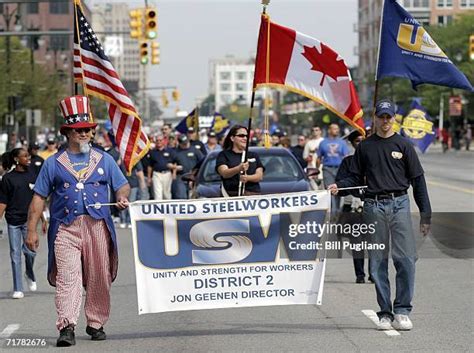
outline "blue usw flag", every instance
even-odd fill
[[[231,121],[221,114],[217,112],[214,112],[214,117],[211,128],[211,131],[214,131],[219,138],[226,134],[226,133],[230,127],[231,123]]]
[[[196,114],[196,109],[193,109],[193,111],[189,113],[186,117],[181,120],[175,128],[175,130],[176,130],[181,133],[184,134],[188,132],[188,128],[193,127],[196,132],[198,130],[199,122],[199,117],[197,113]]]
[[[420,84],[425,83],[463,89],[473,92],[473,87],[462,72],[457,68],[433,40],[417,20],[406,11],[394,0],[385,0],[381,26],[379,56],[376,79],[380,79],[384,77],[401,77],[410,79],[414,88]]]
[[[435,138],[435,134],[431,117],[428,114],[425,108],[420,103],[419,99],[413,99],[409,112],[403,120],[402,129],[402,135],[408,138],[415,146],[419,148],[422,153],[424,153]]]

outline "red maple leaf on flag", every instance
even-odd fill
[[[304,53],[301,54],[313,65],[311,69],[312,70],[321,72],[323,74],[322,78],[320,82],[320,86],[322,86],[326,75],[331,77],[336,81],[338,77],[348,77],[348,71],[346,66],[343,60],[337,60],[338,54],[330,48],[322,43],[321,44],[321,53],[319,53],[315,46],[312,47],[304,46]]]

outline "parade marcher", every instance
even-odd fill
[[[53,137],[49,137],[47,140],[47,148],[44,150],[39,152],[39,156],[45,160],[49,158],[49,157],[53,155],[58,151],[56,139]]]
[[[222,184],[221,192],[223,196],[238,196],[240,182],[245,183],[245,195],[252,195],[260,193],[260,182],[263,177],[264,168],[258,155],[248,150],[247,161],[242,163],[242,154],[245,152],[248,135],[247,128],[241,125],[234,125],[229,131],[225,139],[223,149],[217,157],[216,166],[217,173],[221,176]]]
[[[182,175],[186,173],[192,172],[198,168],[204,157],[200,150],[196,149],[195,146],[191,146],[189,139],[186,135],[182,134],[178,138],[179,145],[176,150],[172,161],[169,165],[169,167],[176,175],[172,185],[172,195],[173,199],[188,199],[189,186],[186,182],[182,180]]]
[[[169,165],[173,161],[174,153],[172,149],[166,147],[164,137],[164,136],[160,134],[155,137],[155,149],[150,151],[150,163],[147,169],[147,176],[148,186],[153,186],[153,194],[154,200],[170,200],[171,198],[172,174]]]
[[[220,151],[222,150],[222,146],[218,144],[217,136],[215,132],[212,131],[208,133],[208,140],[205,146],[206,148],[206,152],[209,153],[212,151]]]
[[[303,135],[298,135],[297,140],[297,144],[290,149],[293,155],[295,156],[302,168],[306,168],[308,164],[308,163],[304,158],[303,156],[306,143],[306,137]]]
[[[322,164],[323,180],[324,188],[335,182],[336,175],[343,158],[349,154],[349,149],[345,140],[339,137],[340,130],[338,124],[334,123],[330,123],[328,130],[328,137],[320,143],[317,153],[318,157],[317,164],[318,168]],[[332,196],[331,201],[331,213],[334,217],[339,210],[340,204],[340,198],[337,196]]]
[[[410,201],[406,191],[412,184],[414,198],[421,214],[420,231],[424,237],[430,233],[431,208],[423,170],[413,146],[408,140],[393,131],[395,112],[395,105],[390,100],[381,100],[376,104],[375,133],[360,143],[357,148],[350,167],[352,175],[329,186],[328,189],[335,195],[339,188],[358,186],[366,182],[368,187],[365,197],[363,212],[364,221],[375,228],[375,233],[371,234],[372,244],[381,250],[369,249],[370,272],[375,283],[377,298],[380,310],[377,314],[379,318],[379,329],[388,330],[392,328],[403,330],[409,330],[414,326],[408,316],[412,310],[412,301],[414,292],[416,249],[410,211]],[[388,270],[388,259],[391,244],[392,257],[396,272],[396,297],[392,306]]]
[[[320,127],[316,125],[312,127],[310,139],[306,142],[303,154],[303,158],[307,161],[309,167],[316,168],[317,154],[318,149],[320,144],[324,139],[322,136],[322,131]]]
[[[33,196],[32,188],[35,182],[36,174],[30,166],[30,156],[26,149],[22,148],[15,148],[10,152],[2,155],[2,162],[4,170],[8,170],[15,164],[15,168],[3,176],[0,191],[0,220],[4,213],[7,225],[10,249],[10,253],[13,281],[13,299],[20,299],[24,297],[22,275],[22,259],[21,254],[23,251],[25,258],[26,271],[24,276],[30,291],[36,291],[37,287],[35,274],[33,269],[36,252],[31,250],[24,244],[27,234],[27,222],[28,208]],[[43,232],[46,232],[46,223],[42,217],[43,225]]]
[[[171,134],[172,130],[172,128],[171,124],[167,123],[166,123],[162,126],[161,131],[163,138],[163,142],[165,146],[168,146],[169,142],[169,138]]]
[[[35,142],[35,143],[30,144],[28,151],[31,157],[31,164],[30,166],[35,173],[38,174],[44,162],[44,159],[38,155],[38,152],[40,148],[39,144]]]
[[[200,151],[204,156],[208,155],[204,144],[200,141],[198,137],[198,133],[193,127],[189,127],[187,132],[187,136],[191,146],[193,146],[196,150]]]
[[[362,221],[363,189],[356,189],[354,190],[347,190],[338,192],[339,196],[344,196],[342,210],[339,216],[338,223],[343,224],[361,224],[363,220]],[[365,251],[355,248],[352,250],[353,262],[356,278],[356,283],[365,283],[364,261]],[[350,176],[350,166],[352,162],[353,155],[349,155],[344,158],[340,166],[336,176],[336,182]],[[355,149],[364,138],[358,130],[354,130],[347,137],[347,139]],[[350,238],[351,243],[356,244],[363,244],[361,243],[367,239],[362,235],[355,236],[351,233]],[[369,271],[369,281],[373,282],[373,280]]]
[[[35,193],[29,209],[27,246],[34,251],[39,245],[36,226],[43,209],[46,198],[51,195],[50,210],[51,218],[48,234],[48,282],[56,288],[55,303],[57,314],[56,326],[60,333],[57,343],[59,347],[75,345],[75,327],[78,323],[82,298],[82,285],[86,290],[85,309],[87,327],[86,332],[94,340],[105,340],[106,336],[103,327],[109,318],[110,310],[110,292],[111,282],[116,278],[118,263],[116,235],[109,207],[100,205],[109,202],[109,187],[115,193],[117,209],[127,208],[130,188],[118,166],[110,155],[90,146],[92,131],[98,124],[90,122],[88,97],[74,96],[61,101],[60,106],[65,122],[59,131],[68,138],[68,149],[59,152],[45,161],[33,189]]]

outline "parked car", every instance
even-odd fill
[[[316,175],[319,171],[314,168],[310,168],[305,172],[291,152],[286,149],[273,147],[269,149],[261,147],[250,147],[250,151],[257,153],[259,156],[265,169],[263,179],[260,184],[262,194],[286,193],[313,190],[317,185],[309,180],[309,176]],[[182,179],[194,182],[191,192],[191,198],[211,198],[220,197],[221,178],[217,173],[215,169],[217,156],[219,152],[210,152],[203,162],[196,176],[189,174],[185,175]]]

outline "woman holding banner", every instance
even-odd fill
[[[222,183],[221,192],[224,197],[234,196],[238,196],[239,183],[244,183],[245,187],[244,195],[252,195],[260,193],[260,187],[259,182],[262,181],[264,168],[257,154],[249,151],[246,157],[245,154],[247,139],[249,138],[247,128],[241,125],[234,125],[229,131],[224,141],[223,151],[221,151],[217,157],[216,166],[216,171],[221,177]]]

